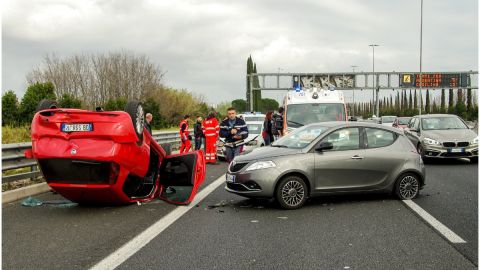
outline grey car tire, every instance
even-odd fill
[[[420,155],[422,158],[423,159],[425,159],[425,155],[424,150],[421,144],[419,143],[417,146],[417,151]]]
[[[307,195],[308,190],[306,185],[303,179],[297,176],[288,176],[280,180],[275,193],[275,198],[281,207],[284,209],[290,210],[297,209],[303,206],[307,199]]]
[[[420,180],[418,176],[412,173],[405,173],[400,176],[397,180],[395,184],[395,193],[398,198],[402,200],[408,200],[416,198],[418,196],[420,189]]]

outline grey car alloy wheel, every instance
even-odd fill
[[[407,199],[407,200],[415,198],[418,195],[419,191],[419,182],[416,176],[410,174],[406,174],[401,177],[397,185],[397,195],[398,195],[400,199]]]
[[[296,209],[301,207],[305,203],[307,195],[307,189],[303,179],[296,176],[289,176],[291,177],[284,178],[279,184],[277,191],[276,197],[278,201],[282,208],[287,209]]]

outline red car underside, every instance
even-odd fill
[[[122,111],[108,112],[96,112],[73,109],[54,109],[42,111],[36,114],[32,122],[32,155],[38,162],[43,175],[50,187],[68,199],[80,203],[120,204],[149,201],[158,196],[170,202],[180,204],[187,204],[193,200],[194,196],[205,176],[205,168],[202,152],[193,152],[183,155],[175,155],[166,157],[166,153],[150,135],[148,131],[143,130],[143,139],[140,140],[135,132],[130,115]],[[62,124],[92,124],[92,130],[77,132],[65,132],[61,130]],[[174,192],[164,191],[166,186],[174,187]]]

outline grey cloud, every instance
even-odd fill
[[[359,66],[357,70],[371,71],[371,48],[367,45],[373,42],[380,44],[375,53],[376,70],[418,71],[419,22],[419,0],[393,1],[372,0],[318,1],[187,1],[157,1],[153,0],[133,1],[75,1],[45,0],[39,1],[9,0],[3,12],[3,73],[3,91],[12,89],[21,95],[26,87],[24,76],[33,66],[38,65],[45,54],[54,52],[63,57],[76,53],[117,51],[123,49],[140,54],[145,54],[166,71],[165,84],[175,87],[188,89],[197,94],[205,96],[211,104],[235,98],[244,98],[246,59],[251,53],[261,72],[275,72],[279,69],[290,72],[327,72],[349,71],[352,64]],[[434,1],[424,0],[424,70],[438,71],[478,69],[478,4],[475,0],[462,1],[446,0]],[[264,95],[280,99],[281,93],[271,92]]]

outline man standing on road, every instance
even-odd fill
[[[278,140],[279,138],[283,136],[283,123],[284,119],[283,114],[284,110],[283,107],[279,107],[278,110],[278,112],[273,115],[272,127],[272,131],[274,136],[274,140]]]
[[[195,150],[200,150],[202,143],[205,137],[204,134],[203,130],[202,125],[203,120],[201,116],[198,116],[194,128],[195,147]]]
[[[206,163],[211,163],[216,164],[217,162],[216,144],[218,139],[219,133],[219,125],[215,112],[209,112],[207,119],[203,123],[203,130],[205,138],[205,146],[206,152],[205,150]]]
[[[241,147],[244,143],[244,139],[248,138],[248,129],[245,121],[237,117],[236,116],[236,109],[232,107],[227,109],[227,119],[223,120],[220,125],[220,137],[225,138],[226,154],[227,161],[230,162],[234,159],[234,157],[240,154]]]
[[[151,135],[152,135],[151,122],[153,118],[152,114],[151,113],[147,113],[145,117],[146,122],[145,123],[145,127],[148,131],[150,134]]]
[[[185,115],[183,120],[180,123],[180,133],[181,143],[180,153],[185,153],[189,151],[191,146],[191,145],[190,141],[191,137],[189,134],[189,127],[188,122],[190,118],[189,115]]]

